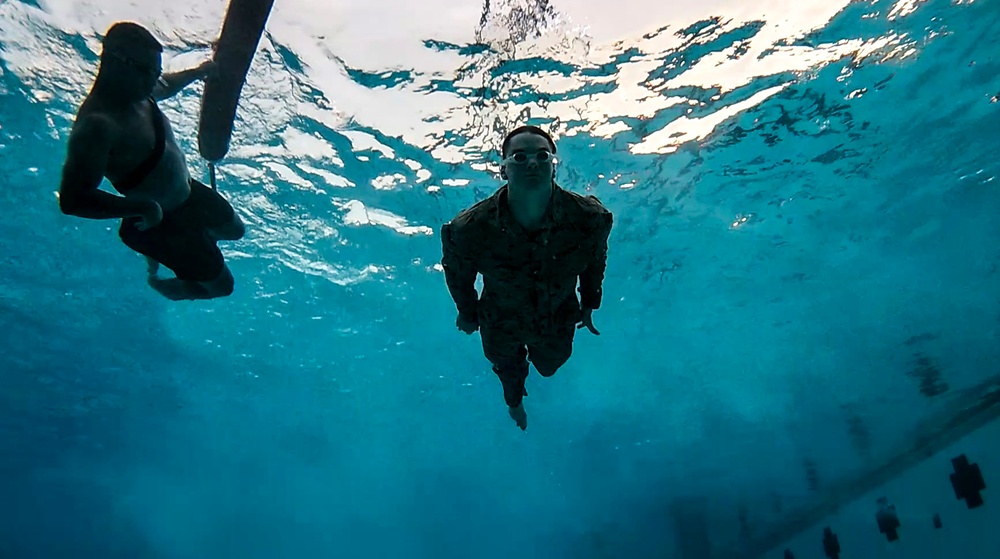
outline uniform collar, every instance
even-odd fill
[[[508,184],[504,184],[497,193],[492,209],[497,225],[506,230],[512,229],[517,230],[521,229],[520,225],[513,219],[508,204]],[[542,230],[549,229],[555,225],[564,221],[566,211],[562,194],[563,190],[557,184],[553,183],[552,194],[545,216]]]

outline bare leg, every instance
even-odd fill
[[[210,282],[197,282],[175,278],[160,278],[153,273],[148,278],[148,285],[168,299],[175,301],[184,300],[200,300],[224,297],[232,294],[234,287],[234,279],[228,267],[224,267],[219,277]]]
[[[147,256],[147,270],[148,276],[147,281],[150,286],[165,297],[173,301],[184,300],[203,299],[206,292],[198,283],[172,278],[162,278],[158,277],[158,273],[160,266],[159,262]]]
[[[208,299],[212,298],[204,288],[198,283],[174,278],[165,279],[152,276],[148,279],[148,284],[155,290],[168,299],[175,301],[185,300]]]

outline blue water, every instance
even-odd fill
[[[118,243],[115,224],[60,215],[55,197],[71,114],[92,79],[95,34],[67,22],[57,3],[0,2],[0,267],[0,558],[468,558],[708,558],[707,549],[739,544],[742,513],[751,529],[782,523],[783,512],[816,501],[825,484],[849,477],[906,442],[906,434],[956,393],[1000,372],[1000,189],[1000,48],[1000,4],[992,0],[903,2],[903,17],[887,2],[852,2],[823,24],[746,56],[751,65],[841,45],[844,52],[828,60],[753,74],[743,85],[724,87],[682,78],[718,64],[740,64],[748,41],[782,19],[743,21],[723,10],[713,20],[645,22],[626,40],[581,46],[580,39],[519,51],[488,32],[507,25],[528,44],[559,32],[556,3],[533,18],[489,12],[464,44],[424,34],[425,55],[456,59],[451,73],[351,65],[351,51],[322,55],[342,66],[337,88],[324,86],[309,52],[278,22],[262,45],[219,184],[249,225],[247,239],[223,246],[238,282],[235,295],[220,301],[173,304],[145,286],[143,261]],[[594,316],[602,336],[579,335],[572,360],[552,379],[529,378],[527,433],[513,426],[476,337],[454,331],[454,310],[439,270],[439,225],[498,186],[494,163],[502,129],[525,120],[549,127],[558,135],[562,185],[598,196],[615,214],[603,307]],[[194,173],[205,173],[194,143],[199,86],[164,104],[188,152]],[[400,111],[389,95],[406,90],[423,124],[444,123],[447,131],[406,135],[371,124]],[[653,98],[693,99],[638,116],[592,100],[638,84]],[[336,123],[318,116],[339,97],[370,99],[370,113],[340,114]],[[173,53],[204,47],[160,24]],[[576,119],[551,117],[545,108],[570,103],[592,109]],[[855,547],[851,557],[903,557],[898,547]],[[842,530],[846,551],[852,537],[877,539],[873,521]],[[972,544],[985,554],[995,536],[984,528]],[[979,458],[988,486],[1000,464]],[[990,449],[970,444],[960,448],[975,461]],[[974,514],[949,501],[942,515]],[[930,489],[913,483],[898,490],[912,496]],[[651,48],[660,35],[676,38],[670,47]],[[818,543],[797,557],[823,557]],[[433,115],[442,97],[454,105]]]

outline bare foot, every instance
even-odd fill
[[[527,415],[523,403],[516,407],[509,407],[508,410],[510,416],[516,423],[521,430],[525,432],[527,425]]]

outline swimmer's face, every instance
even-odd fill
[[[510,188],[518,188],[533,189],[551,186],[554,172],[554,155],[546,138],[537,134],[525,132],[511,138],[508,149],[501,171],[501,175],[508,183]]]
[[[135,48],[119,47],[105,53],[106,62],[115,79],[117,86],[139,97],[149,97],[161,74],[162,68],[161,52],[147,48]]]

